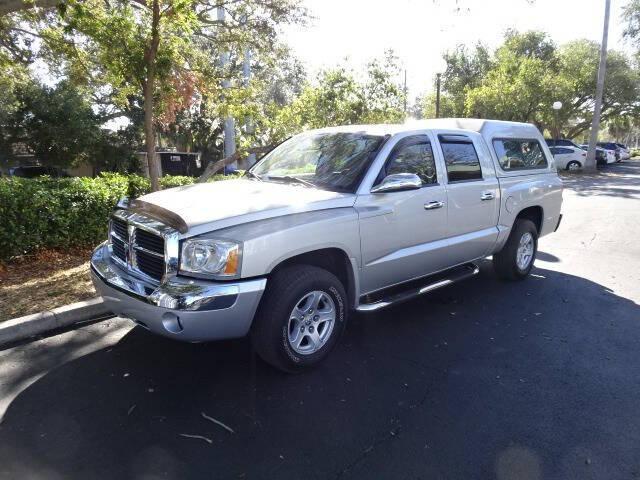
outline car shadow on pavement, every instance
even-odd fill
[[[589,196],[593,195],[617,197],[635,199],[640,199],[640,161],[634,160],[630,160],[623,163],[609,165],[598,174],[579,174],[563,175],[562,178],[565,188],[573,189],[579,196]]]
[[[536,258],[541,261],[552,263],[558,263],[561,261],[557,256],[538,250],[536,254]]]
[[[70,361],[38,379],[13,399],[0,426],[0,478],[92,479],[211,478],[618,478],[640,472],[636,447],[640,444],[640,418],[637,414],[640,330],[640,306],[599,284],[568,274],[537,268],[530,279],[516,283],[499,283],[486,263],[477,277],[380,313],[354,317],[341,344],[319,369],[300,375],[283,375],[257,360],[247,339],[198,345],[169,341],[135,327],[115,345]],[[203,414],[227,425],[234,433],[207,419]]]

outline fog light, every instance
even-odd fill
[[[175,334],[180,333],[183,329],[183,327],[178,316],[172,313],[168,312],[162,315],[162,322],[165,329],[170,332]]]

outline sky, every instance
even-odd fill
[[[284,32],[286,41],[312,74],[322,68],[335,65],[346,59],[358,71],[370,59],[382,56],[385,49],[392,48],[407,71],[407,81],[410,98],[433,88],[434,75],[442,66],[441,53],[460,44],[472,45],[479,40],[491,47],[499,45],[506,30],[511,27],[521,31],[533,29],[546,31],[556,43],[561,44],[581,37],[601,42],[605,0],[328,0],[303,0],[314,18],[308,27],[287,27]],[[612,0],[608,48],[629,51],[630,47],[621,39],[624,25],[621,11],[627,0]]]

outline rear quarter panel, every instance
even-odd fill
[[[542,208],[542,221],[540,237],[553,232],[557,225],[561,211],[563,183],[558,175],[554,158],[543,137],[535,126],[528,124],[509,125],[491,124],[481,131],[494,163],[501,191],[501,200],[498,224],[499,234],[494,251],[499,251],[506,241],[516,218],[520,212],[526,208],[538,206]],[[502,138],[525,139],[537,140],[547,160],[548,168],[506,171],[502,169],[493,144],[493,140]]]

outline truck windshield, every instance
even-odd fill
[[[293,183],[341,192],[354,192],[386,137],[353,132],[325,133],[310,132],[295,137],[283,143],[268,154],[249,172],[249,176],[266,181],[286,183]]]

